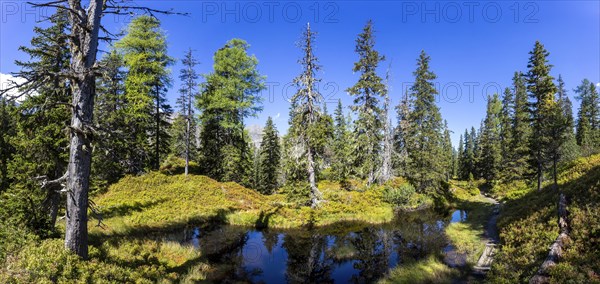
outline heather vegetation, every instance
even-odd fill
[[[298,75],[293,80],[294,94],[289,99],[288,129],[282,132],[270,116],[257,134],[248,127],[248,119],[262,115],[267,75],[247,40],[232,38],[215,51],[209,73],[199,74],[196,66],[210,58],[197,59],[192,47],[182,55],[179,86],[174,86],[171,68],[178,61],[169,51],[169,42],[158,16],[137,15],[118,36],[100,25],[103,14],[134,10],[157,13],[162,11],[93,0],[87,10],[64,0],[49,3],[59,7],[47,25],[36,27],[31,42],[19,48],[30,60],[15,63],[24,82],[0,91],[0,283],[135,283],[254,282],[266,267],[248,267],[243,251],[251,235],[262,234],[261,243],[272,257],[278,248],[286,252],[285,276],[288,282],[329,282],[334,270],[351,273],[354,282],[409,283],[453,283],[485,280],[494,283],[522,283],[539,276],[551,283],[599,283],[600,275],[600,97],[594,83],[585,78],[573,91],[580,104],[575,112],[562,76],[554,77],[548,50],[537,40],[523,69],[512,74],[512,86],[499,94],[489,94],[480,128],[465,129],[457,145],[452,145],[451,131],[437,104],[436,74],[430,66],[434,60],[423,50],[416,56],[411,78],[414,84],[395,99],[390,84],[391,71],[380,72],[387,59],[379,50],[374,22],[369,20],[358,33],[354,44],[353,84],[347,87],[349,106],[339,100],[332,115],[318,87],[323,73],[314,26],[304,25],[298,44]],[[544,271],[540,269],[559,233],[559,218],[566,221],[568,236],[555,263]],[[497,243],[492,265],[486,275],[475,279],[471,274],[489,242]],[[98,60],[99,30],[115,37]],[[566,198],[568,216],[559,216],[558,202],[562,193]],[[171,87],[180,91],[174,109],[166,96]],[[8,96],[8,90],[20,93],[18,98]],[[463,215],[459,220],[453,220],[454,211]],[[449,255],[457,256],[458,261],[447,261]]]

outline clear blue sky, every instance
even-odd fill
[[[530,50],[536,40],[540,40],[550,53],[549,62],[554,65],[552,76],[562,75],[575,106],[580,104],[574,100],[573,88],[584,78],[600,83],[600,1],[541,1],[527,2],[507,1],[485,2],[460,1],[446,2],[391,1],[289,2],[270,1],[264,2],[175,0],[171,1],[138,1],[162,9],[173,7],[176,11],[189,12],[190,16],[159,16],[168,37],[170,55],[180,60],[185,50],[191,47],[202,64],[197,68],[200,73],[211,71],[213,53],[231,38],[244,38],[251,46],[250,52],[258,57],[260,73],[266,75],[274,96],[270,99],[265,91],[264,111],[255,119],[249,119],[246,124],[264,124],[268,116],[273,116],[280,131],[284,133],[287,128],[288,103],[284,98],[286,92],[285,87],[301,70],[296,62],[301,53],[295,45],[299,39],[304,26],[308,21],[318,34],[315,52],[323,66],[321,90],[331,104],[327,106],[331,112],[338,98],[347,106],[353,101],[344,90],[354,84],[359,75],[352,73],[352,67],[357,58],[354,49],[356,37],[368,19],[373,19],[376,32],[376,48],[388,59],[380,68],[381,77],[392,61],[391,97],[394,105],[398,103],[403,90],[413,79],[412,75],[419,52],[424,49],[431,57],[431,68],[438,76],[437,83],[442,94],[438,104],[452,131],[454,144],[465,128],[478,127],[485,114],[485,95],[495,93],[508,86],[515,70],[525,71]],[[25,59],[17,46],[29,44],[37,18],[52,12],[43,10],[31,10],[24,1],[0,0],[0,73],[16,72],[14,59]],[[129,17],[108,15],[103,21],[111,31],[119,31],[126,26]],[[173,103],[178,83],[177,77],[181,65],[172,66],[175,84],[168,96]],[[286,93],[294,93],[291,87]]]

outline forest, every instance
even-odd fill
[[[12,75],[24,79],[0,89],[0,283],[299,283],[351,282],[356,283],[600,283],[600,96],[595,81],[582,77],[579,86],[566,86],[561,75],[552,71],[551,54],[540,41],[532,42],[527,61],[511,75],[512,85],[499,93],[487,96],[485,117],[465,130],[450,130],[437,103],[436,73],[430,67],[431,58],[424,50],[416,56],[411,87],[393,104],[387,57],[378,51],[376,21],[368,21],[356,35],[352,71],[358,77],[353,85],[343,87],[353,104],[339,102],[330,111],[318,86],[322,79],[317,30],[304,23],[296,48],[298,75],[293,79],[294,95],[289,98],[288,131],[279,131],[270,116],[258,136],[249,129],[247,120],[263,113],[267,75],[259,71],[259,61],[243,38],[231,38],[209,58],[198,58],[192,45],[185,54],[171,54],[161,19],[179,13],[129,5],[119,1],[91,0],[84,8],[81,1],[70,0],[31,4],[54,8],[48,25],[34,28],[34,37],[18,49],[30,60],[14,62],[21,69]],[[101,18],[126,11],[138,14],[120,35],[106,30]],[[198,70],[199,62],[212,62],[211,72],[202,75]],[[166,93],[175,88],[180,96],[171,106]],[[452,143],[451,132],[461,133],[458,145]],[[101,42],[108,42],[109,51],[99,52]],[[574,94],[580,105],[575,108],[568,94]],[[183,69],[171,71],[176,62]]]

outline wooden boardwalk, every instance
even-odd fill
[[[484,274],[491,269],[491,265],[493,261],[493,258],[496,252],[497,248],[496,249],[497,244],[493,242],[489,242],[491,243],[487,243],[485,248],[477,263],[473,268],[473,273],[476,274]]]
[[[488,241],[484,250],[477,263],[473,268],[473,275],[485,275],[491,268],[492,263],[496,252],[498,248],[499,238],[497,229],[496,224],[500,209],[498,202],[492,199],[495,205],[492,215],[488,222],[485,230],[487,235]]]

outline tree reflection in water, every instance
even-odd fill
[[[259,231],[252,228],[225,226],[195,234],[191,237],[186,233],[187,242],[197,247],[215,268],[209,279],[220,282],[276,283],[373,283],[382,277],[393,267],[422,260],[433,254],[439,254],[447,243],[444,233],[444,228],[450,221],[450,216],[443,217],[432,211],[422,211],[417,213],[407,213],[397,217],[392,223],[381,225],[373,225],[350,223],[315,229],[275,230],[271,229]]]

